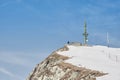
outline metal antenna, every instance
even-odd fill
[[[84,27],[84,34],[83,32],[84,40],[84,44],[87,45],[88,39],[87,26],[86,22],[85,20]]]

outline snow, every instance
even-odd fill
[[[66,46],[70,49],[67,51],[58,51],[58,55],[59,54],[70,57],[72,57],[64,62],[70,63],[79,67],[85,67],[93,70],[97,70],[105,73],[107,73],[109,74],[101,77],[98,77],[97,80],[120,80],[120,48],[109,48],[105,46],[76,46],[68,45]]]

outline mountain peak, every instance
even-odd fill
[[[119,79],[119,75],[118,75],[120,72],[118,69],[120,66],[119,57],[120,59],[120,49],[118,48],[110,48],[103,46],[88,46],[74,45],[72,44],[68,45],[68,44],[61,48],[55,51],[42,62],[35,67],[33,71],[29,76],[27,79],[28,80],[96,80],[96,78],[98,79],[101,80],[109,80],[114,79],[112,80],[117,80]],[[116,57],[113,56],[117,56],[117,61],[116,58]],[[96,77],[100,77],[101,78],[98,78]],[[104,77],[101,77],[102,75]],[[116,77],[115,78],[115,79],[112,78]],[[116,71],[117,69],[117,72],[114,71]]]

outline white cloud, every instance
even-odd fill
[[[0,68],[0,72],[1,72],[11,77],[14,77],[14,74],[13,74],[7,70],[3,68]]]
[[[25,52],[27,53],[23,52],[11,52],[7,51],[9,52],[2,51],[4,52],[0,51],[0,61],[3,63],[5,63],[18,66],[23,67],[27,67],[27,68],[32,66],[36,64],[38,63],[36,62],[38,62],[45,57],[47,56],[44,54],[37,54],[41,52],[37,52],[33,53],[35,52],[31,53],[29,53]]]
[[[22,78],[20,76],[16,75],[9,71],[4,68],[1,68],[0,66],[0,72],[16,80],[22,80]]]
[[[16,51],[16,54],[14,53],[7,52],[9,53],[5,52],[0,52],[0,61],[2,61],[2,62],[16,65],[21,66],[27,67],[31,66],[31,62],[23,55],[25,53],[21,53],[21,56],[19,52],[19,55]]]
[[[28,76],[29,72],[33,69],[33,67],[41,61],[41,58],[42,60],[44,55],[45,57],[45,54],[39,54],[36,52],[35,54],[34,52],[32,53],[16,52],[2,51],[0,51],[0,65],[1,63],[0,70],[0,75],[1,73],[6,75],[4,76],[8,76],[8,80],[10,76],[11,77],[10,80],[23,80],[27,77],[25,76]],[[24,71],[21,71],[22,70]],[[1,75],[0,76],[1,78]]]

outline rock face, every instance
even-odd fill
[[[99,77],[104,75],[106,74],[98,71],[87,69],[83,67],[78,67],[68,63],[63,62],[68,59],[69,59],[69,57],[58,54],[57,55],[57,51],[66,51],[68,50],[67,46],[63,46],[65,47],[61,48],[58,50],[54,52],[49,56],[42,62],[36,66],[32,72],[26,80],[96,80],[96,77]]]

